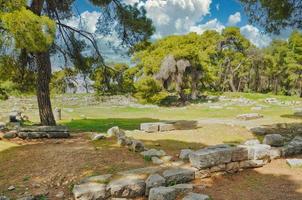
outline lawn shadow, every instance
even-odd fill
[[[145,118],[108,118],[104,119],[100,118],[102,119],[82,119],[70,120],[72,121],[61,123],[65,125],[70,128],[71,131],[76,132],[82,132],[80,131],[87,132],[105,132],[112,127],[117,126],[122,129],[127,130],[135,130],[140,128],[140,124],[142,123],[153,122],[157,122],[161,121],[159,119]]]
[[[205,189],[195,192],[204,193],[210,196],[214,199],[232,200],[236,199],[249,200],[261,200],[265,199],[284,200],[284,199],[299,200],[302,198],[301,188],[301,184],[299,184],[298,180],[294,181],[292,180],[295,173],[293,170],[292,175],[282,174],[282,169],[279,174],[277,170],[272,173],[261,173],[257,170],[252,169],[250,170],[245,170],[241,172],[234,174],[230,174],[215,176],[210,179],[205,180],[202,184],[206,185]]]
[[[288,114],[284,114],[286,115],[281,115],[282,118],[286,118],[295,119],[302,119],[302,115]]]

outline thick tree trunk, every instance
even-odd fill
[[[56,124],[52,109],[50,98],[50,94],[49,85],[51,77],[51,65],[49,52],[44,52],[40,53],[35,54],[37,66],[37,97],[39,110],[40,120],[42,125],[53,126],[57,125]]]
[[[40,120],[42,125],[55,126],[56,124],[54,116],[52,110],[50,98],[50,93],[49,86],[51,75],[51,66],[49,50],[45,52],[35,53],[35,57],[37,66],[37,97],[39,110]],[[30,9],[37,15],[41,15],[43,6],[45,1],[46,0],[33,0],[31,3]]]

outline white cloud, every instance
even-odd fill
[[[192,26],[193,26],[198,22],[206,15],[210,13],[210,5],[213,0],[164,0],[166,1],[160,0],[147,0],[144,6],[145,6],[147,12],[147,16],[152,20],[156,28],[156,38],[172,34],[183,34],[188,32]]]
[[[261,33],[259,29],[258,28],[251,25],[246,25],[240,28],[241,34],[245,36],[248,39],[256,46],[260,48],[262,48],[268,46],[272,40],[271,37],[270,37],[266,34]]]
[[[241,16],[240,12],[238,12],[234,13],[235,14],[229,16],[228,20],[227,25],[231,26],[235,26],[236,25],[240,22],[241,22]]]
[[[70,26],[77,28],[80,26],[86,30],[87,31],[91,33],[95,33],[96,29],[96,25],[98,21],[98,19],[101,15],[101,13],[99,12],[94,11],[92,12],[86,11],[82,13],[80,14],[82,15],[75,17],[75,16],[68,20],[67,23]]]
[[[196,25],[198,26],[193,26],[190,28],[190,32],[195,32],[199,34],[202,34],[204,31],[209,30],[214,30],[220,33],[222,32],[222,30],[226,27],[222,24],[215,18],[216,19],[211,20],[204,24]]]

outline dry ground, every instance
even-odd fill
[[[25,142],[21,140],[17,140],[11,141],[15,144],[21,145],[7,150],[0,152],[0,194],[3,193],[8,196],[13,197],[21,196],[27,192],[34,194],[47,194],[48,199],[56,199],[55,196],[59,191],[64,191],[65,195],[65,199],[71,199],[71,187],[85,176],[109,173],[151,165],[151,163],[143,160],[140,155],[116,146],[114,140],[105,140],[92,143],[88,139],[86,134],[77,134],[70,139],[58,140],[42,140]],[[214,200],[260,200],[264,199],[273,200],[302,200],[302,168],[292,169],[286,164],[284,159],[280,159],[269,164],[262,168],[251,170],[247,170],[236,174],[230,175],[216,176],[211,178],[196,182],[196,184],[200,184],[202,189],[195,191],[211,195]],[[164,149],[171,155],[176,157],[180,149],[185,148],[197,149],[207,145],[212,145],[222,143],[237,143],[253,136],[245,128],[210,124],[194,131],[175,131],[165,134],[153,134],[143,135],[136,133],[131,135],[144,140],[148,147],[154,147]],[[17,189],[10,192],[6,190],[10,185],[14,185]]]

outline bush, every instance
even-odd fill
[[[0,88],[0,100],[7,100],[8,99],[8,95],[6,91],[2,88]]]
[[[145,77],[136,82],[135,84],[136,92],[134,96],[142,103],[147,103],[156,104],[160,105],[169,95],[169,93],[165,91],[163,91],[163,89],[160,83],[151,77]]]

